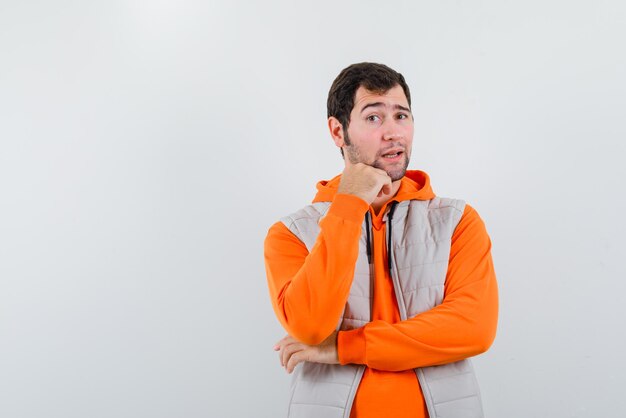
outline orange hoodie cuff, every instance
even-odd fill
[[[338,358],[341,365],[352,364],[366,364],[365,358],[366,350],[366,343],[365,341],[364,326],[356,329],[348,331],[342,331],[338,332],[337,341]]]
[[[356,196],[347,194],[336,194],[334,197],[327,213],[359,224],[363,221],[365,213],[369,210],[369,204],[362,199]]]

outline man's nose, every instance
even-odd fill
[[[396,130],[391,127],[383,132],[383,139],[388,141],[391,140],[395,140],[400,139],[402,138],[402,134]]]
[[[401,139],[402,135],[401,131],[394,118],[387,118],[384,124],[383,139],[388,141],[393,140]]]

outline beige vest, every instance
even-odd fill
[[[391,235],[390,254],[391,275],[402,320],[413,317],[442,303],[451,244],[451,238],[464,210],[465,201],[436,197],[431,200],[414,200],[401,202],[396,205],[391,224],[387,226],[387,235]],[[296,368],[292,382],[288,414],[289,418],[348,418],[357,389],[365,369],[365,365],[332,365],[304,362]],[[444,365],[416,368],[415,370],[431,418],[482,418],[483,413],[478,384],[470,360],[466,359]],[[338,330],[349,330],[361,327],[371,321],[372,291],[374,278],[373,266],[368,262],[366,221],[364,221],[355,273],[346,305],[338,326]],[[319,202],[308,206],[281,220],[306,246],[310,252],[320,231],[318,223],[330,206],[330,202]],[[384,216],[384,221],[388,222],[388,211]]]

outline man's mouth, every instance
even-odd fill
[[[403,154],[403,151],[401,151],[397,150],[399,151],[394,151],[383,154],[382,155],[383,158],[388,159],[393,159],[397,158]]]

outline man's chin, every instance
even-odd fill
[[[384,166],[386,165],[381,164],[377,161],[372,165],[376,168],[384,170],[387,174],[392,180],[392,181],[396,181],[401,179],[405,176],[408,165],[408,162],[402,164],[398,164],[394,167]]]
[[[396,181],[401,179],[405,176],[406,172],[406,169],[405,169],[400,172],[398,171],[387,172],[392,181]]]

